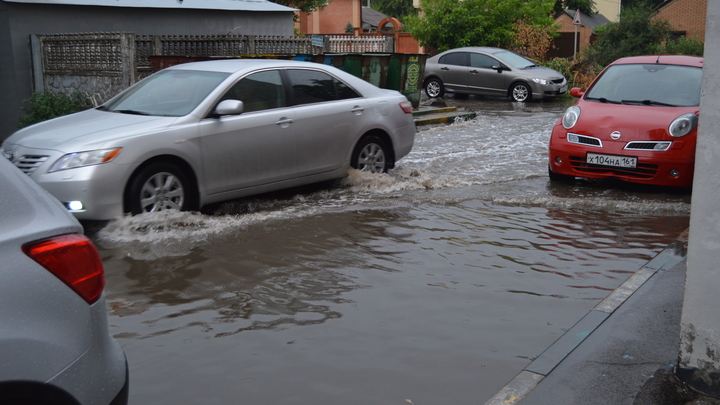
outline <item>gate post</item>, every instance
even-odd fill
[[[121,33],[120,36],[121,58],[121,66],[122,84],[125,88],[129,87],[137,82],[137,71],[136,50],[135,33]]]

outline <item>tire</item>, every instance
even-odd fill
[[[436,78],[431,78],[426,81],[424,88],[426,95],[430,98],[439,98],[443,96],[445,92],[444,86],[441,80]]]
[[[515,82],[510,88],[509,92],[512,99],[517,102],[521,102],[530,101],[532,97],[532,91],[530,87],[526,83],[520,82]]]
[[[195,209],[194,187],[184,172],[174,164],[163,162],[157,162],[149,165],[137,173],[130,182],[126,192],[126,210],[135,215],[147,212],[154,212],[172,209],[187,211]]]
[[[351,159],[351,166],[356,169],[361,171],[365,171],[373,173],[386,173],[390,165],[390,154],[386,143],[380,138],[371,134],[360,139],[353,152]]]
[[[574,181],[575,177],[573,176],[556,173],[551,170],[549,166],[548,168],[548,174],[551,181],[569,183]]]

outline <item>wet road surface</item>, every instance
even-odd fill
[[[569,103],[565,101],[520,104],[479,98],[449,99],[445,102],[478,111],[478,119],[453,125],[419,129],[414,150],[388,176],[352,172],[346,180],[216,205],[198,214],[167,212],[121,219],[91,231],[106,266],[110,330],[125,349],[130,364],[131,404],[197,403],[208,404],[445,404],[484,403],[597,303],[689,226],[689,193],[646,190],[601,182],[549,183],[546,150],[551,127]]]

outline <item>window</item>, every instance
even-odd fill
[[[242,101],[244,105],[244,112],[250,112],[282,107],[286,106],[284,90],[279,70],[271,70],[254,73],[247,76],[242,79],[237,83],[225,94],[221,100],[233,99]]]
[[[293,89],[293,105],[299,105],[343,99],[359,97],[355,91],[345,84],[326,73],[318,71],[310,70],[293,69],[286,71]]]
[[[456,52],[450,53],[445,55],[440,58],[439,63],[442,64],[454,65],[463,66],[468,66],[468,53],[464,52]]]
[[[108,111],[115,111],[123,113],[129,113],[164,116],[183,116],[188,114],[192,111],[224,80],[228,77],[227,73],[167,69],[157,73],[140,82],[105,106]]]
[[[484,68],[491,69],[495,66],[501,66],[501,63],[493,58],[486,55],[474,53],[470,53],[470,66],[480,68]]]

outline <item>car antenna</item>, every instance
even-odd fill
[[[658,55],[656,62],[656,64],[659,64],[659,62],[661,55]]]

